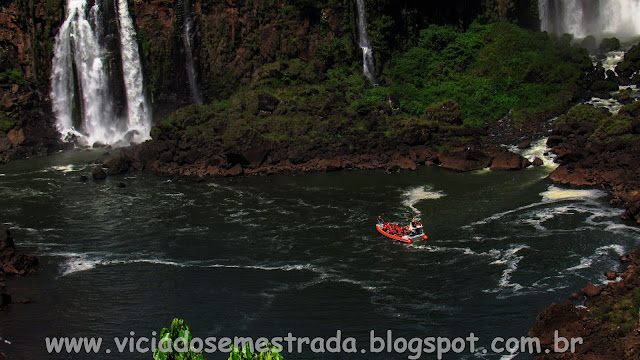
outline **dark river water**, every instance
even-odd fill
[[[376,171],[356,171],[216,180],[200,183],[173,181],[145,173],[110,178],[104,182],[78,181],[81,174],[92,176],[89,161],[104,156],[95,152],[79,152],[15,162],[0,167],[0,221],[10,224],[19,249],[39,256],[42,266],[36,276],[7,281],[14,298],[31,297],[32,304],[15,304],[0,313],[0,336],[12,343],[0,343],[0,352],[28,359],[151,359],[151,354],[115,353],[113,337],[150,336],[177,317],[185,319],[197,337],[251,336],[272,338],[290,333],[297,337],[332,337],[340,329],[343,337],[357,338],[359,347],[367,347],[371,329],[382,336],[390,329],[395,337],[467,337],[471,331],[480,338],[475,352],[445,355],[451,359],[531,359],[531,355],[496,354],[488,348],[493,337],[524,337],[539,312],[553,302],[564,301],[588,282],[603,283],[605,269],[619,270],[618,256],[640,244],[637,229],[619,219],[622,210],[609,207],[605,192],[597,190],[567,190],[553,185],[545,178],[551,168],[546,166],[514,172],[481,171],[461,174],[434,167],[393,174]],[[407,245],[382,237],[373,226],[379,214],[391,221],[407,221],[419,215],[430,241]],[[113,353],[48,355],[44,338],[64,336],[103,337]],[[411,353],[355,354],[314,353],[308,350],[285,355],[285,359],[406,359]],[[226,354],[214,353],[206,359],[226,359]]]

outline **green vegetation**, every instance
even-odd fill
[[[623,107],[616,115],[612,115],[608,110],[601,108],[596,108],[590,105],[579,105],[572,108],[564,115],[554,121],[554,129],[561,129],[565,127],[571,128],[570,132],[577,132],[588,137],[592,140],[601,143],[609,143],[617,139],[626,140],[640,140],[640,134],[634,133],[632,126],[633,119],[640,116],[640,102],[634,102]]]
[[[1,118],[0,119],[0,135],[4,136],[8,132],[15,127],[16,123],[14,119],[7,117],[3,117]]]
[[[562,112],[570,106],[584,70],[592,66],[587,51],[582,48],[571,47],[566,38],[553,39],[542,33],[530,32],[505,21],[482,25],[474,22],[465,32],[446,26],[431,26],[421,31],[414,46],[405,51],[395,52],[388,63],[382,64],[379,79],[385,86],[374,87],[362,73],[361,64],[345,62],[344,52],[347,39],[335,38],[330,42],[318,47],[318,55],[322,60],[276,60],[255,68],[248,83],[225,99],[211,104],[183,108],[159,122],[153,132],[154,136],[178,142],[182,136],[192,141],[219,142],[223,145],[269,142],[304,142],[310,144],[355,148],[364,141],[375,139],[402,139],[405,133],[441,131],[484,124],[498,120],[509,114],[520,123],[533,119],[547,119]],[[272,104],[260,104],[264,98],[275,99]],[[390,98],[396,99],[392,107]]]
[[[202,352],[196,352],[191,349],[190,345],[193,339],[190,328],[182,319],[174,318],[169,328],[163,328],[160,334],[160,339],[158,343],[159,348],[154,351],[153,360],[204,360]],[[231,351],[228,360],[284,360],[283,356],[277,352],[275,348],[270,344],[264,344],[264,351],[254,352],[248,343],[245,348],[238,348],[231,345]],[[172,351],[163,352],[161,349],[165,350],[172,349]]]
[[[0,81],[15,84],[22,85],[26,83],[25,77],[22,71],[14,69],[8,69],[3,72],[0,72]]]
[[[584,49],[571,47],[547,38],[545,34],[530,32],[507,22],[499,22],[488,25],[473,24],[466,32],[458,32],[450,27],[432,26],[420,32],[419,45],[393,58],[389,72],[382,79],[386,80],[390,88],[403,99],[401,109],[415,116],[419,116],[432,104],[450,99],[460,104],[461,117],[464,123],[477,125],[497,120],[512,110],[515,120],[526,121],[537,116],[558,113],[567,108],[570,103],[583,70],[591,66],[587,53]]]
[[[170,348],[175,351],[164,352],[159,349],[154,350],[153,360],[205,360],[201,353],[195,353],[188,347],[193,337],[189,326],[185,324],[183,320],[174,318],[169,328],[163,328],[160,335],[158,346],[168,350]],[[176,351],[173,347],[175,343],[179,349],[188,349],[188,351]]]
[[[617,301],[609,301],[601,305],[594,310],[594,318],[601,322],[603,330],[607,330],[618,336],[625,336],[634,329],[638,327],[640,318],[640,289],[636,288],[632,293],[630,293],[621,300]]]

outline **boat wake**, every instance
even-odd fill
[[[414,206],[419,202],[425,200],[432,200],[439,199],[447,195],[441,191],[434,191],[431,186],[417,186],[404,191],[402,195],[403,200],[402,204],[412,210],[415,215],[419,215],[422,213]]]

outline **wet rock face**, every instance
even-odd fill
[[[576,359],[580,360],[603,359],[637,359],[640,355],[640,342],[638,342],[637,319],[637,314],[632,314],[633,324],[622,315],[630,308],[618,304],[632,304],[636,301],[634,295],[636,290],[640,284],[640,248],[621,259],[626,266],[626,270],[620,274],[620,280],[599,286],[589,284],[581,291],[582,295],[575,294],[571,296],[571,300],[561,304],[553,304],[539,314],[532,329],[528,332],[528,336],[539,338],[543,351],[534,357],[538,360],[553,360]],[[547,353],[546,349],[553,350],[555,331],[558,335],[568,339],[581,337],[583,342],[577,345],[575,353],[554,354],[552,350]],[[615,272],[608,272],[607,277],[611,280],[616,278]],[[583,301],[585,306],[580,308],[575,306]]]
[[[33,255],[26,255],[16,250],[13,238],[10,233],[8,226],[4,224],[0,224],[0,275],[4,274],[9,275],[26,275],[35,273],[37,267],[39,263],[37,258]]]
[[[51,64],[51,55],[49,45],[55,34],[64,14],[64,7],[52,6],[46,2],[33,3],[17,1],[9,1],[2,4],[0,14],[0,84],[0,96],[0,163],[27,157],[44,155],[61,148],[59,137],[53,126],[50,99],[46,96],[48,92]]]

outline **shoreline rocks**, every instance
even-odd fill
[[[531,337],[538,337],[542,346],[542,352],[536,355],[536,360],[555,360],[574,359],[579,360],[606,359],[640,359],[640,330],[638,326],[638,313],[633,311],[640,297],[640,249],[637,249],[621,259],[626,266],[626,270],[620,274],[620,281],[598,286],[590,284],[582,290],[582,295],[573,294],[569,301],[562,304],[554,303],[539,314],[533,327],[527,335]],[[575,353],[553,353],[554,335],[557,330],[558,335],[567,339],[580,337],[583,341],[582,345],[577,345]],[[580,301],[584,301],[584,307],[575,307]]]
[[[4,224],[0,224],[0,284],[1,291],[0,296],[0,308],[1,308],[11,303],[11,296],[5,291],[4,281],[6,276],[22,276],[35,274],[39,263],[38,258],[33,255],[25,254],[16,250],[14,240],[9,230],[8,226]]]
[[[609,283],[599,286],[588,283],[579,294],[575,292],[565,304],[553,304],[540,313],[528,335],[540,339],[544,349],[551,351],[535,355],[537,360],[583,359],[640,359],[640,326],[637,309],[640,304],[640,249],[636,249],[620,259],[627,269],[618,276],[615,272],[608,270],[604,274]],[[561,164],[548,176],[552,182],[571,187],[599,187],[608,191],[612,194],[611,205],[626,208],[622,218],[640,223],[640,143],[633,137],[637,134],[632,125],[640,117],[640,102],[620,110],[619,116],[614,117],[597,109],[582,108],[574,113],[570,112],[557,122],[547,144],[557,156],[556,160]],[[559,336],[567,338],[582,337],[584,344],[578,345],[576,353],[554,354],[552,347],[556,329]],[[611,129],[602,134],[603,124],[617,124],[619,129]],[[575,307],[584,299],[584,307]]]

